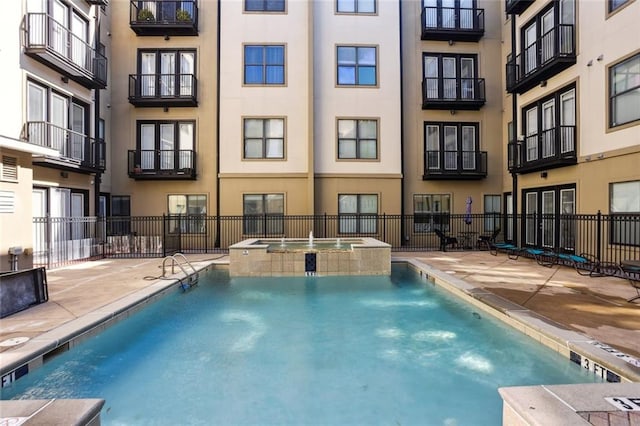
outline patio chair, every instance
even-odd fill
[[[480,235],[478,238],[477,245],[479,249],[487,248],[485,249],[487,250],[491,250],[491,245],[495,245],[495,241],[501,230],[500,228],[496,228],[490,235]]]
[[[587,253],[577,254],[562,252],[556,253],[558,261],[572,266],[578,274],[585,276],[595,277],[616,275],[620,268],[617,264],[608,262],[601,262],[593,256]]]
[[[518,258],[521,250],[521,248],[515,245],[510,243],[504,242],[498,243],[494,242],[489,244],[489,250],[491,255],[497,256],[498,252],[505,252],[509,258],[514,260]]]
[[[627,300],[627,302],[631,302],[640,299],[640,267],[629,265],[622,262],[620,266],[620,269],[624,277],[629,280],[630,285],[637,291],[637,295]]]
[[[440,250],[442,251],[446,251],[446,246],[448,245],[455,246],[459,243],[458,242],[457,238],[445,235],[440,229],[435,229],[434,231],[435,233],[438,237],[440,241]]]

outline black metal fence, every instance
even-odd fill
[[[446,235],[457,238],[457,244],[446,249],[456,251],[482,249],[477,243],[480,236],[490,236],[498,229],[497,241],[510,241],[522,247],[538,247],[578,254],[587,253],[605,262],[619,263],[625,259],[640,259],[640,215],[537,215],[461,214],[424,214],[410,215],[313,215],[295,216],[273,215],[227,216],[156,216],[55,218],[47,217],[34,218],[34,266],[56,267],[74,262],[100,258],[162,257],[176,252],[189,253],[226,253],[231,245],[247,238],[307,238],[312,230],[315,238],[337,238],[370,237],[389,243],[394,251],[429,251],[440,250],[440,240],[434,231],[440,228]]]

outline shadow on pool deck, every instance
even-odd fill
[[[635,303],[625,302],[636,292],[624,279],[608,277],[591,278],[578,275],[574,269],[565,266],[543,267],[528,259],[509,260],[506,255],[491,256],[488,252],[393,252],[395,258],[414,258],[471,284],[498,295],[552,320],[569,329],[581,332],[622,352],[640,359],[640,300]],[[161,269],[162,259],[104,259],[47,271],[49,290],[49,301],[0,320],[0,351],[4,356],[6,352],[18,351],[23,344],[4,346],[23,336],[31,339],[152,285],[162,273]],[[210,264],[228,264],[228,257],[223,255],[201,254],[186,256],[197,268]]]

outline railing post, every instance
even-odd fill
[[[166,224],[165,213],[163,213],[162,216],[162,241],[163,253],[163,257],[167,256],[166,231]]]
[[[602,236],[601,234],[602,230],[602,215],[600,210],[598,210],[597,215],[597,222],[596,227],[597,225],[596,236],[596,245],[597,243],[596,252],[596,258],[599,263],[601,259]]]
[[[46,227],[45,225],[46,230],[45,235],[46,241],[46,259],[47,269],[51,269],[52,266],[51,261],[51,253],[52,249],[51,245],[52,239],[52,233],[51,216],[47,213],[45,217],[46,223]]]
[[[327,214],[328,213],[324,212],[323,217],[323,235],[326,237],[328,237],[327,230]]]
[[[384,242],[388,242],[386,236],[386,213],[383,213],[382,216],[383,233],[382,234],[383,240]]]

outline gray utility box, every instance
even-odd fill
[[[38,304],[48,301],[48,292],[46,276],[46,269],[43,267],[19,271],[0,272],[0,319]]]

